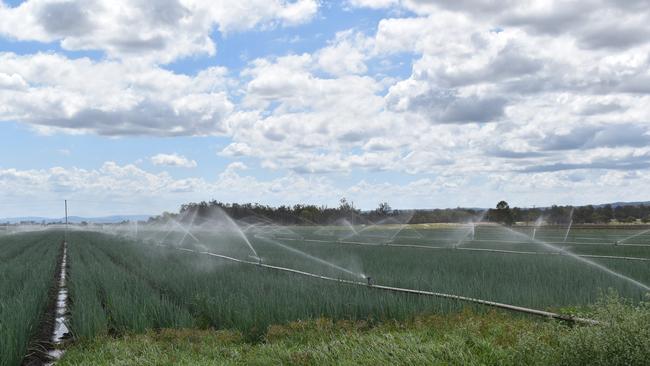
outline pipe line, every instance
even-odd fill
[[[364,282],[333,278],[304,271],[278,266],[271,265],[239,259],[215,253],[204,251],[201,252],[185,248],[173,248],[175,249],[198,254],[203,254],[244,264],[254,265],[265,268],[297,274],[305,276],[334,282],[352,285],[367,287],[392,292],[414,294],[455,300],[459,301],[479,304],[522,313],[530,314],[573,323],[580,323],[592,325],[601,324],[597,320],[590,319],[561,314],[535,309],[491,301],[463,296],[420,290],[372,284]],[[161,244],[156,245],[169,248],[169,246]]]
[[[376,244],[365,242],[343,241],[332,241],[313,239],[299,239],[278,237],[277,240],[298,241],[315,242],[335,244],[345,244],[365,246],[372,246],[376,247],[381,246],[418,248],[425,249],[442,249],[471,251],[482,252],[489,252],[509,254],[543,255],[568,255],[560,252],[545,252],[519,251],[499,249],[483,248],[461,247],[432,246],[411,244],[400,244],[388,243]],[[603,255],[575,254],[577,257],[592,258],[613,259],[635,261],[650,261],[650,258]],[[618,244],[621,245],[631,245],[629,244]]]

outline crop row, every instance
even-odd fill
[[[37,331],[49,299],[49,291],[54,283],[54,278],[58,256],[60,252],[62,235],[50,232],[7,236],[0,238],[0,366],[19,365],[28,350],[30,340]]]
[[[264,263],[283,266],[330,276],[357,280],[335,266],[372,277],[377,284],[449,293],[541,309],[585,305],[593,302],[602,290],[614,287],[622,296],[636,300],[642,300],[645,294],[643,288],[608,271],[604,267],[642,283],[650,283],[650,273],[647,262],[636,262],[608,259],[590,259],[594,264],[566,256],[548,255],[524,255],[453,250],[437,250],[376,245],[354,245],[332,241],[285,240],[280,237],[288,234],[279,232],[274,238],[268,235],[248,235],[249,239]],[[204,231],[196,231],[190,240],[181,232],[148,235],[142,231],[139,238],[154,242],[158,240],[170,245],[180,245],[245,259],[249,253],[242,238]],[[308,228],[292,228],[305,237],[309,237]],[[599,253],[600,247],[595,248],[584,246]],[[643,248],[636,248],[647,254],[650,250]],[[475,243],[467,243],[473,247]],[[301,255],[296,250],[306,254]]]
[[[280,240],[288,238],[300,241],[304,239],[335,243],[339,241],[362,244],[379,245],[387,243],[401,245],[412,245],[451,249],[456,246],[484,249],[542,252],[558,251],[542,242],[550,243],[556,248],[570,251],[576,254],[617,256],[650,258],[650,233],[633,237],[623,243],[633,245],[613,245],[616,241],[631,235],[638,234],[643,231],[575,229],[564,239],[566,231],[559,231],[555,229],[540,229],[536,231],[535,240],[532,239],[532,228],[520,228],[516,230],[497,226],[489,226],[477,227],[473,235],[470,227],[461,227],[438,229],[417,229],[396,227],[391,228],[357,228],[354,232],[349,227],[312,229],[303,227],[268,229],[260,229],[259,236],[270,237]]]
[[[327,317],[335,319],[403,319],[418,313],[457,310],[460,305],[446,300],[436,300],[378,292],[371,289],[340,285],[244,265],[233,264],[205,256],[154,246],[94,233],[75,233],[70,237],[71,291],[71,324],[73,333],[80,338],[91,337],[97,334],[165,327],[187,327],[240,329],[253,338],[262,334],[269,325],[300,319]],[[129,318],[127,314],[139,314],[137,319]]]

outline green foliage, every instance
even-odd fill
[[[360,273],[372,275],[375,283],[456,294],[537,308],[559,309],[571,305],[571,313],[600,320],[600,326],[570,328],[556,323],[490,313],[485,308],[470,306],[470,313],[461,311],[467,305],[444,299],[385,292],[365,287],[344,285],[153,245],[157,241],[249,260],[250,250],[238,233],[198,231],[194,233],[200,243],[193,243],[183,232],[159,233],[140,228],[139,241],[91,232],[70,232],[69,241],[70,328],[84,351],[70,353],[68,362],[116,364],[141,363],[153,354],[171,354],[178,358],[162,359],[161,364],[209,364],[212,359],[225,363],[266,364],[279,361],[285,364],[463,364],[648,365],[647,352],[650,347],[650,305],[643,301],[645,292],[632,283],[569,257],[549,254],[550,249],[527,239],[514,230],[493,226],[478,227],[471,238],[466,227],[386,226],[272,228],[277,231],[251,231],[249,237],[265,264],[277,265],[334,277],[362,281]],[[49,232],[0,237],[0,366],[19,364],[42,313],[52,281],[62,234]],[[538,230],[536,238],[571,246],[574,252],[596,255],[625,255],[650,258],[647,236],[638,236],[626,241],[638,246],[613,246],[615,240],[640,232],[632,229],[600,230],[575,229],[564,244],[564,230],[546,228]],[[600,259],[598,263],[641,282],[650,283],[647,262]],[[540,255],[511,254],[464,250],[462,248],[532,251]],[[600,288],[614,288],[621,297],[609,294],[590,307],[598,298]],[[195,341],[175,349],[178,334]],[[202,329],[206,332],[180,330],[186,328]],[[126,335],[127,343],[113,336]],[[386,245],[419,245],[425,248]],[[465,240],[460,248],[453,249],[460,240]],[[207,329],[230,330],[216,333]],[[426,314],[453,314],[445,317]]]
[[[78,239],[84,238],[84,234],[70,235],[70,264],[71,325],[73,334],[78,338],[87,338],[100,334],[105,334],[110,331],[121,332],[125,330],[142,331],[147,329],[171,327],[186,327],[192,325],[192,320],[187,311],[172,302],[132,269],[113,259],[104,252],[86,244]]]
[[[298,204],[291,206],[284,206],[275,207],[253,203],[240,204],[236,203],[229,204],[215,201],[182,204],[179,214],[165,213],[149,220],[153,222],[164,223],[170,218],[183,219],[194,217],[200,222],[212,216],[218,211],[225,211],[231,218],[246,220],[250,219],[268,221],[281,225],[307,225],[318,224],[322,225],[341,224],[345,221],[355,224],[371,224],[375,222],[385,220],[386,216],[405,214],[409,217],[408,223],[414,224],[425,223],[461,223],[475,220],[482,215],[484,210],[467,208],[425,209],[400,211],[391,209],[388,203],[380,203],[377,209],[369,211],[362,211],[354,207],[352,203],[343,198],[336,208],[321,206]],[[581,206],[554,206],[542,208],[529,208],[509,207],[506,201],[499,201],[497,209],[489,209],[484,216],[484,220],[509,224],[516,222],[534,222],[542,215],[547,223],[555,225],[567,225],[572,218],[575,224],[606,224],[613,221],[633,223],[638,219],[643,220],[650,216],[650,205],[641,203],[622,204],[614,207],[610,205],[595,206],[591,205]]]
[[[569,326],[561,323],[525,318],[497,312],[479,314],[468,312],[444,316],[426,316],[403,322],[388,321],[372,326],[362,321],[355,322],[320,319],[270,326],[264,336],[264,342],[252,344],[247,342],[238,331],[165,330],[137,335],[129,334],[122,338],[101,338],[80,343],[69,350],[59,365],[136,365],[152,363],[163,365],[233,365],[237,364],[256,365],[274,364],[297,365],[364,365],[397,364],[468,365],[613,365],[648,365],[650,334],[650,308],[648,304],[632,305],[611,294],[590,308],[590,315],[598,317],[603,323],[595,326]]]
[[[50,232],[12,235],[0,238],[0,366],[20,365],[27,351],[30,340],[37,330],[48,301],[48,291],[54,283],[57,255],[60,251],[62,235]]]
[[[244,332],[249,340],[259,339],[269,325],[300,319],[316,318],[325,315],[338,319],[404,319],[417,313],[456,310],[459,306],[446,300],[438,301],[417,297],[407,297],[397,294],[379,293],[371,289],[336,284],[250,266],[233,264],[209,257],[141,244],[94,233],[71,233],[70,240],[72,332],[81,339],[108,332],[141,331],[158,328],[197,326],[224,329],[238,329]],[[101,303],[103,311],[96,305]]]
[[[72,331],[80,338],[89,338],[97,334],[116,333],[192,325],[202,328],[239,329],[251,340],[260,339],[269,325],[324,316],[337,320],[341,319],[379,321],[391,319],[404,320],[419,314],[455,312],[466,304],[443,299],[383,292],[363,287],[344,285],[232,262],[196,253],[190,253],[101,234],[77,232],[70,236],[72,319]],[[265,263],[346,279],[364,281],[359,275],[351,274],[281,247],[286,246],[354,272],[369,274],[379,284],[455,294],[541,309],[588,305],[597,299],[599,288],[615,287],[624,297],[639,302],[645,293],[636,285],[569,257],[554,255],[524,255],[444,249],[413,248],[355,244],[366,240],[368,244],[388,238],[394,243],[433,245],[456,243],[454,228],[419,230],[388,225],[380,228],[369,228],[354,237],[355,242],[336,242],[340,228],[295,227],[285,233],[258,235],[251,232],[250,239]],[[160,234],[168,244],[182,243],[187,247],[249,260],[249,249],[241,237],[231,234],[195,231],[195,235],[201,243],[192,245],[183,232]],[[519,235],[503,228],[488,227],[477,229],[475,241],[469,240],[466,245],[490,249],[548,250],[538,244],[522,241]],[[642,282],[650,282],[647,263],[602,259],[608,267]],[[583,246],[591,253],[610,254],[615,251],[648,256],[650,251],[642,247],[615,247],[603,236],[603,244]],[[563,237],[563,233],[550,230],[537,233],[542,238]],[[139,235],[155,241],[156,235],[141,227]],[[467,235],[466,229],[461,228],[459,234]],[[285,240],[291,234],[298,240]],[[594,235],[587,231],[578,235]]]
[[[596,305],[590,315],[594,318],[600,320],[602,324],[595,327],[582,327],[566,333],[563,337],[558,339],[555,355],[558,357],[556,365],[592,365],[596,366],[633,365],[650,365],[650,303],[642,302],[636,305],[618,297],[615,292],[610,291],[607,296],[602,298]]]

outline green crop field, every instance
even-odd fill
[[[501,227],[496,225],[468,226],[401,226],[299,227],[215,225],[204,224],[200,226],[182,225],[171,227],[145,226],[138,229],[118,226],[91,230],[72,230],[67,235],[67,287],[69,291],[67,324],[73,338],[61,347],[72,347],[71,357],[80,357],[78,349],[105,337],[123,337],[168,329],[225,330],[238,332],[244,341],[252,344],[269,339],[269,329],[299,321],[361,321],[377,325],[389,322],[408,322],[422,316],[458,314],[469,309],[476,314],[488,314],[490,307],[446,298],[388,291],[378,287],[385,286],[455,295],[560,313],[588,308],[606,291],[613,290],[625,301],[639,305],[649,291],[646,284],[650,283],[650,235],[639,228],[574,228],[567,234],[566,228]],[[18,365],[22,359],[42,317],[54,279],[63,236],[61,230],[9,235],[0,238],[0,338],[2,342],[1,365]]]
[[[29,342],[32,336],[36,333],[48,300],[49,290],[53,285],[53,279],[57,263],[57,256],[60,252],[63,234],[50,232],[13,235],[0,237],[0,365],[5,366],[20,364],[28,350]]]
[[[612,244],[635,231],[575,229],[565,242],[561,230],[540,230],[535,241],[509,229],[488,226],[477,228],[471,237],[466,228],[420,229],[393,227],[352,228],[328,227],[258,227],[241,234],[233,230],[211,230],[207,227],[195,228],[189,232],[141,229],[129,239],[88,232],[71,234],[72,330],[82,338],[100,333],[189,326],[239,329],[253,337],[260,336],[269,325],[300,319],[324,317],[335,319],[404,319],[417,314],[455,311],[469,305],[449,300],[384,292],[369,288],[336,283],[255,266],[255,262],[298,270],[339,279],[363,282],[369,276],[374,284],[460,295],[538,309],[555,309],[592,304],[602,291],[612,288],[625,298],[641,302],[647,290],[641,285],[649,282],[650,248]],[[209,256],[204,252],[220,254],[252,262],[243,264]],[[580,254],[631,258],[573,257],[565,254],[569,251]],[[544,239],[553,244],[554,237],[560,239],[557,249],[540,243]],[[642,244],[645,239],[641,236],[624,244]]]

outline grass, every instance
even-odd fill
[[[48,300],[49,290],[53,284],[56,265],[57,254],[59,253],[62,236],[57,233],[34,233],[8,236],[0,238],[0,366],[10,366],[20,364],[28,350],[30,340],[37,331]]]
[[[646,303],[632,305],[610,294],[590,309],[590,315],[604,321],[598,326],[570,327],[553,322],[542,321],[496,312],[478,314],[470,311],[447,315],[420,316],[404,322],[390,321],[374,325],[361,321],[337,321],[322,319],[270,326],[261,342],[249,343],[240,332],[228,330],[191,330],[187,329],[152,331],[142,334],[130,334],[117,338],[106,336],[78,343],[67,352],[60,365],[265,365],[272,364],[295,365],[366,365],[389,364],[470,365],[645,365],[650,361],[650,306]]]

